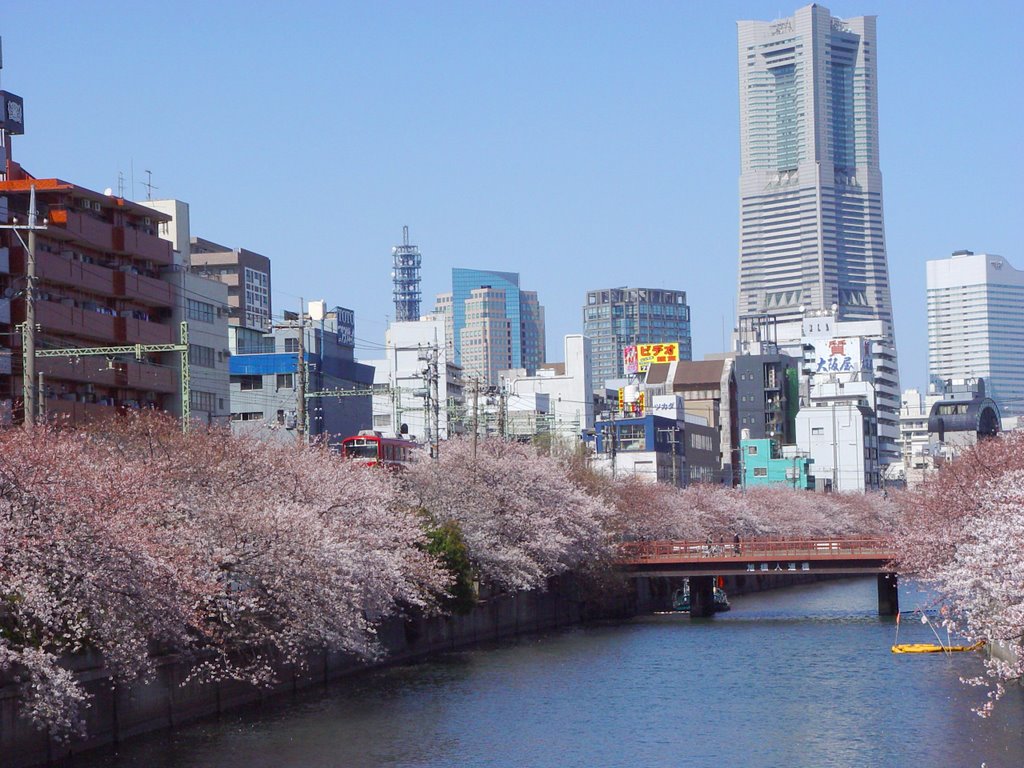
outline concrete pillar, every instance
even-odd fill
[[[896,573],[880,573],[877,577],[878,614],[882,616],[894,616],[899,612],[898,579]]]
[[[690,618],[710,617],[714,612],[714,576],[698,576],[689,578],[690,596]]]

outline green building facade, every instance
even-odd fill
[[[771,439],[752,439],[746,438],[741,440],[741,455],[743,483],[747,487],[781,484],[805,490],[814,490],[815,481],[810,469],[814,460],[797,450],[796,446],[779,446]]]

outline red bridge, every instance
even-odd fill
[[[648,541],[622,543],[616,562],[619,568],[635,576],[661,577],[690,576],[691,595],[697,594],[700,605],[695,615],[709,615],[714,576],[825,574],[878,574],[879,614],[894,615],[898,610],[897,580],[894,563],[896,555],[890,539],[830,537],[810,539],[751,539],[738,542],[676,541]],[[699,595],[707,595],[707,604],[701,603]]]

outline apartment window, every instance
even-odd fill
[[[186,302],[187,316],[188,320],[210,323],[214,322],[215,314],[215,308],[213,304],[188,298]]]
[[[263,377],[259,375],[234,375],[230,377],[230,383],[239,385],[242,391],[263,390]]]
[[[200,345],[190,344],[188,355],[190,365],[209,368],[215,367],[215,352],[214,348],[204,346]]]
[[[287,353],[297,353],[299,350],[299,342],[298,338],[286,338],[284,341],[284,351]]]
[[[277,374],[276,379],[276,389],[293,389],[294,385],[293,374],[289,373]]]
[[[748,455],[758,455],[758,446],[754,445],[747,446],[747,451]]]
[[[822,427],[812,427],[811,434],[814,435],[824,435],[824,428]]]
[[[190,390],[190,407],[195,410],[214,411],[214,404],[216,399],[214,393],[200,391],[194,390]]]
[[[254,421],[263,419],[263,414],[260,410],[256,412],[243,412],[233,413],[229,416],[232,421]]]
[[[755,467],[752,474],[756,477],[767,477],[767,467]]]

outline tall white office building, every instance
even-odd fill
[[[840,20],[820,5],[808,5],[787,18],[770,21],[738,21],[738,43],[741,145],[739,274],[737,316],[770,316],[780,323],[800,323],[806,311],[831,310],[844,320],[883,320],[890,340],[894,337],[882,214],[882,184],[879,161],[875,16]]]
[[[929,359],[929,376],[933,380],[984,378],[988,396],[995,400],[1004,416],[1024,415],[1024,367],[1020,364],[1024,356],[1024,271],[1016,269],[1000,256],[957,251],[951,257],[927,262],[927,288]]]

